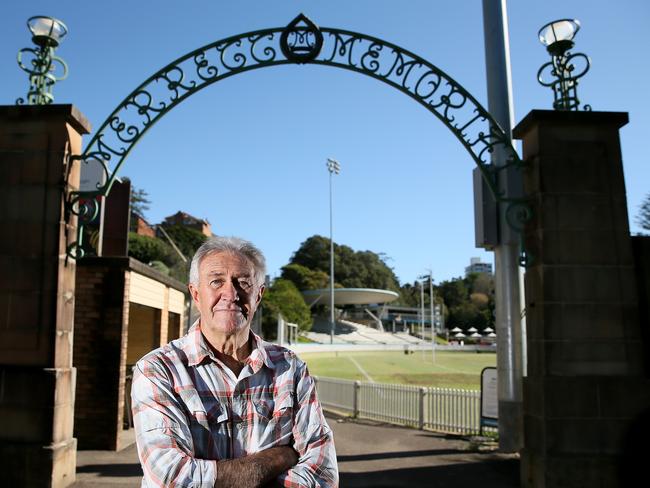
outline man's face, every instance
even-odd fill
[[[255,280],[253,265],[244,257],[227,252],[218,252],[209,254],[202,259],[199,265],[199,284],[190,283],[189,288],[193,299],[201,315],[201,326],[203,330],[215,333],[230,335],[250,326],[251,320],[264,292],[264,285],[258,286]]]

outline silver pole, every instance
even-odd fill
[[[435,363],[436,355],[436,350],[435,337],[436,337],[434,325],[434,306],[433,297],[432,274],[432,270],[428,270],[429,272],[429,281],[430,303],[430,317],[432,340],[432,359]]]
[[[421,336],[423,341],[425,340],[424,333],[424,291],[423,282],[421,278],[419,281],[421,293]],[[424,349],[422,349],[423,353],[424,355]]]
[[[518,237],[505,221],[505,205],[499,205],[499,243],[495,248],[496,316],[499,425],[499,445],[502,452],[517,452],[523,447],[523,406],[522,377],[525,369],[523,351],[525,322],[521,319],[523,290],[518,261]],[[510,136],[513,123],[512,92],[506,0],[483,0],[483,12],[488,102],[489,112],[505,132]],[[522,177],[516,170],[499,171],[499,187],[508,198],[522,195]],[[492,163],[499,167],[505,163],[505,154],[501,148],[495,147],[492,157]]]
[[[329,173],[330,219],[330,344],[333,344],[335,329],[334,297],[334,252],[333,229],[333,204],[332,181],[333,172],[334,173],[338,174],[340,170],[340,164],[335,159],[327,158],[327,165]]]

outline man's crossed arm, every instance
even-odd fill
[[[298,461],[298,454],[290,446],[282,446],[267,449],[243,458],[221,461],[217,461],[217,476],[215,488],[257,488],[272,483],[281,474],[293,467]]]

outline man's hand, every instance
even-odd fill
[[[294,449],[288,446],[281,446],[267,449],[243,458],[221,461],[217,462],[217,476],[215,488],[259,488],[273,481],[278,476],[298,463],[298,455]]]

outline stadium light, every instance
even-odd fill
[[[333,229],[333,213],[332,174],[339,174],[340,170],[340,163],[332,158],[327,158],[327,166],[329,174],[330,206],[330,343],[333,344],[335,328],[334,305],[334,252]]]

